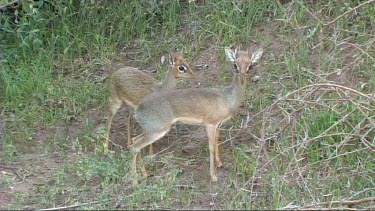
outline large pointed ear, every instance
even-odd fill
[[[229,61],[234,62],[236,59],[236,52],[235,52],[229,48],[225,48],[225,52],[226,56]]]
[[[263,53],[263,49],[261,48],[256,51],[252,53],[251,62],[253,64],[257,63],[261,57]]]

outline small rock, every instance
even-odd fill
[[[260,76],[254,76],[252,79],[253,82],[258,82],[260,80]]]
[[[336,73],[338,77],[339,76],[342,74],[342,69],[337,69]]]
[[[161,57],[161,63],[164,64],[165,64],[166,59],[164,55]]]

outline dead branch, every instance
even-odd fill
[[[14,0],[12,1],[7,3],[3,5],[0,5],[0,10],[2,10],[11,5],[19,2],[21,0]]]
[[[364,210],[362,209],[353,208],[343,207],[338,207],[336,208],[299,208],[296,210],[320,210],[318,211],[325,210],[351,210],[355,211],[360,210]]]
[[[375,0],[369,0],[365,2],[345,12],[337,17],[333,20],[328,23],[324,23],[313,13],[309,10],[299,1],[297,1],[303,9],[307,11],[310,15],[311,16],[322,24],[324,28],[325,27],[327,26],[329,27],[333,24],[337,22],[337,21],[350,13],[352,13],[356,10],[360,9],[362,7],[375,1]]]
[[[355,44],[348,42],[346,44],[351,46],[359,50],[374,62],[375,62],[375,58],[367,52],[358,46],[358,44]],[[373,38],[371,43],[369,43],[370,47],[372,44],[372,42],[374,42],[374,40]]]
[[[8,169],[12,169],[17,170],[20,168],[16,167],[8,166],[2,165],[0,163],[0,168]]]
[[[41,209],[39,210],[43,211],[48,211],[61,210],[65,210],[75,208],[82,207],[80,206],[92,205],[100,203],[107,203],[115,199],[113,198],[109,198],[111,199],[108,199],[104,201],[96,201],[84,203],[80,203],[75,205],[65,206],[57,207]]]
[[[358,91],[351,88],[336,84],[328,83],[323,83],[319,84],[314,84],[308,85],[293,91],[289,93],[280,99],[280,101],[285,99],[291,96],[292,95],[297,93],[303,90],[304,90],[315,87],[320,87],[333,88],[337,88],[349,91],[354,93],[358,95],[366,98],[371,101],[375,101],[375,98],[371,98],[370,96]],[[278,101],[277,100],[274,104],[278,103]],[[334,89],[331,90],[335,91]]]
[[[0,165],[0,168],[6,169],[10,169],[16,176],[21,182],[23,179],[19,174],[19,173],[16,171],[20,169],[16,167],[7,166],[3,165]]]
[[[371,118],[369,118],[366,114],[357,103],[352,100],[352,99],[348,97],[346,93],[343,92],[344,95],[350,100],[352,104],[356,106],[356,107],[366,118],[372,125],[374,127],[375,127],[375,123],[373,122]]]
[[[333,24],[343,17],[350,13],[352,13],[354,11],[359,9],[365,5],[371,3],[375,1],[375,0],[369,0],[345,12],[341,15],[339,16],[335,19],[327,24],[324,24],[324,26],[329,26]]]
[[[310,14],[310,16],[311,16],[323,25],[325,25],[318,17],[303,5],[304,4],[299,1],[296,2],[306,11],[306,12]]]
[[[335,205],[340,205],[351,206],[366,203],[373,202],[375,201],[375,197],[369,197],[371,198],[366,198],[357,200],[347,201],[334,201],[322,202],[309,205],[308,205],[298,208],[298,210],[302,210],[312,208],[317,208],[321,209],[320,206],[325,206],[330,205],[328,206]],[[344,208],[347,209],[349,208]],[[331,207],[330,209],[332,209]]]

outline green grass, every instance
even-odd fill
[[[342,84],[369,95],[375,91],[374,40],[374,6],[367,4],[351,15],[339,19],[330,26],[323,26],[364,1],[339,2],[335,1],[309,3],[302,1],[227,1],[223,0],[169,1],[60,1],[51,0],[38,2],[24,1],[15,11],[5,9],[0,18],[0,116],[3,127],[3,143],[2,161],[5,165],[23,167],[17,172],[26,179],[14,183],[12,173],[1,175],[2,186],[11,199],[3,209],[46,208],[85,203],[80,209],[200,209],[277,209],[293,205],[302,207],[316,202],[350,200],[375,197],[374,153],[363,139],[374,146],[374,101],[348,91],[301,90],[273,105],[276,100],[307,85],[328,82]],[[145,159],[146,166],[156,176],[141,180],[139,187],[132,187],[129,173],[131,156],[126,149],[103,157],[101,146],[106,132],[108,87],[107,74],[111,74],[111,62],[115,60],[150,70],[157,70],[155,77],[162,81],[168,65],[160,64],[160,56],[178,48],[191,63],[202,56],[209,62],[215,55],[218,62],[216,70],[209,69],[211,78],[203,86],[224,86],[231,82],[230,66],[226,60],[223,48],[233,44],[242,44],[242,48],[262,46],[266,52],[253,73],[260,76],[260,81],[256,84],[249,81],[247,96],[251,121],[241,138],[236,137],[242,116],[235,116],[225,127],[234,129],[221,131],[221,154],[225,167],[219,170],[219,184],[211,184],[209,180],[208,148],[205,135],[197,140],[196,131],[191,128],[179,138],[182,143],[175,143],[176,136],[168,137],[168,144],[177,144],[153,159]],[[185,146],[194,141],[202,141],[189,153],[182,152]],[[259,138],[264,135],[268,158],[262,152],[261,142],[256,142],[254,136]],[[45,181],[24,191],[19,185],[31,184],[37,178]],[[356,208],[373,208],[374,202],[355,205]],[[270,106],[274,109],[255,115]],[[210,56],[202,55],[209,48]],[[115,131],[123,137],[125,131]],[[343,209],[347,206],[334,205]]]

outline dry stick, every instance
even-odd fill
[[[237,136],[241,131],[241,130],[237,132],[233,137],[227,138],[227,139],[223,141],[218,143],[219,146],[226,143],[226,142],[231,141],[237,137]]]
[[[288,97],[301,91],[310,88],[315,87],[319,87],[338,88],[342,89],[347,90],[361,96],[366,98],[371,101],[375,101],[375,98],[371,98],[370,96],[363,93],[347,87],[341,85],[329,83],[322,83],[318,84],[315,84],[307,85],[303,87],[293,91],[285,95],[285,96],[278,100],[274,102],[271,106],[273,106],[279,102],[277,101],[281,101],[288,98]],[[335,91],[335,89],[332,90]]]
[[[357,200],[347,201],[334,201],[322,202],[309,205],[298,208],[299,210],[302,209],[313,208],[318,206],[335,205],[346,205],[350,206],[351,205],[355,205],[364,203],[375,202],[375,197],[369,197],[371,198],[366,198]],[[347,209],[346,207],[345,209]]]
[[[366,119],[371,122],[373,126],[372,127],[372,128],[367,131],[363,136],[359,136],[360,139],[363,143],[365,145],[368,147],[370,147],[372,151],[375,151],[375,145],[372,144],[364,138],[367,134],[371,132],[371,130],[375,128],[375,124],[372,122],[371,118],[369,118],[358,106],[358,110],[364,115],[365,115]],[[354,102],[353,103],[354,105]]]
[[[307,141],[310,143],[315,140],[327,137],[343,135],[357,137],[363,142],[365,146],[370,148],[371,150],[375,151],[375,145],[374,145],[370,143],[362,136],[358,134],[344,133],[336,133],[332,134],[322,134]]]
[[[19,168],[18,167],[14,167],[2,165],[0,163],[0,168],[9,169],[13,169],[18,170]]]
[[[299,208],[296,210],[310,210],[308,211],[313,210],[321,211],[324,210],[322,211],[329,210],[338,210],[342,211],[343,210],[351,210],[355,211],[360,210],[367,210],[365,209],[350,208],[346,207],[340,207],[336,208]]]
[[[355,10],[359,9],[365,5],[371,3],[375,1],[375,0],[370,0],[368,1],[363,3],[345,12],[330,22],[328,23],[324,23],[314,14],[310,11],[299,1],[297,1],[303,8],[304,9],[315,19],[320,22],[323,26],[324,27],[329,26],[333,24],[346,15],[354,11]]]
[[[360,149],[356,149],[353,151],[346,152],[335,156],[333,156],[324,160],[315,162],[313,163],[306,164],[301,168],[303,169],[307,169],[311,167],[309,166],[313,166],[320,163],[324,161],[325,162],[330,161],[334,159],[336,159],[340,157],[345,156],[352,154],[357,153],[366,149],[368,148],[362,148]],[[289,173],[293,171],[293,169],[292,169],[286,173]]]
[[[0,165],[0,168],[9,169],[14,173],[19,180],[23,181],[23,179],[18,173],[16,170],[20,169],[16,167],[7,166],[3,165]]]
[[[329,26],[334,23],[336,22],[343,17],[348,14],[362,7],[367,4],[374,2],[375,0],[370,0],[368,1],[363,3],[351,9],[339,16],[335,19],[327,24],[324,24],[324,26]]]
[[[352,103],[352,104],[356,106],[356,107],[365,117],[372,125],[374,127],[375,127],[375,123],[373,122],[371,118],[369,118],[367,114],[359,107],[361,106],[357,106],[359,105],[353,101],[348,95],[347,97],[347,93],[343,92],[343,93]]]
[[[300,6],[309,13],[312,17],[318,21],[323,25],[325,25],[317,16],[310,11],[299,1],[297,1]]]
[[[122,145],[117,144],[111,140],[109,139],[107,140],[113,145],[120,148],[122,150],[124,150],[124,147],[120,146]],[[102,135],[101,136],[103,138],[107,138]]]
[[[42,211],[46,211],[63,210],[70,209],[79,207],[87,205],[92,205],[97,204],[102,202],[104,201],[94,201],[92,202],[82,203],[74,205],[67,206],[57,207],[51,208],[39,209]],[[111,200],[115,199],[113,198],[106,200],[108,202]]]
[[[362,49],[363,48],[358,47],[358,45],[347,42],[346,44],[351,46],[359,50],[363,53],[367,55],[366,56],[372,60],[374,63],[375,61],[374,57],[369,54],[369,53]]]
[[[351,199],[357,196],[358,195],[370,190],[375,190],[375,188],[366,188],[356,193],[350,197],[348,198]]]
[[[350,30],[337,28],[336,30],[350,33],[362,35],[371,37],[375,37],[375,35],[371,34],[365,33],[354,31],[352,31]]]
[[[375,145],[374,145],[366,139],[363,137],[366,137],[374,128],[374,127],[368,130],[367,131],[366,133],[362,135],[360,140],[368,147],[372,148],[374,152],[375,150]],[[375,140],[374,138],[373,140]]]
[[[20,1],[21,0],[13,0],[13,1],[6,3],[8,4],[0,5],[0,10],[2,10],[10,5],[11,5]]]
[[[184,137],[180,137],[179,139],[169,146],[165,148],[152,156],[155,157],[161,154],[165,151],[174,146],[178,144],[176,143],[182,144],[178,142]],[[187,142],[186,140],[185,142]]]
[[[281,101],[285,100],[285,101],[289,100],[288,97],[298,92],[312,87],[316,87],[327,86],[330,88],[334,88],[333,90],[337,92],[337,88],[343,89],[346,90],[353,92],[370,100],[374,100],[373,99],[369,97],[369,96],[357,91],[350,88],[346,87],[340,85],[327,83],[328,84],[318,84],[308,85],[299,89],[289,93],[280,99],[274,102],[271,106],[267,108],[269,110]],[[347,115],[341,119],[345,119],[348,115]],[[263,112],[267,109],[264,109],[260,112]],[[264,125],[262,125],[262,129],[264,129]],[[351,99],[350,101],[353,103],[353,102]],[[346,93],[345,95],[348,97]],[[374,123],[371,121],[370,119],[371,123]],[[316,91],[317,89],[313,90]],[[364,113],[363,111],[360,112]],[[326,133],[328,131],[327,129]],[[354,104],[357,105],[359,104]]]

